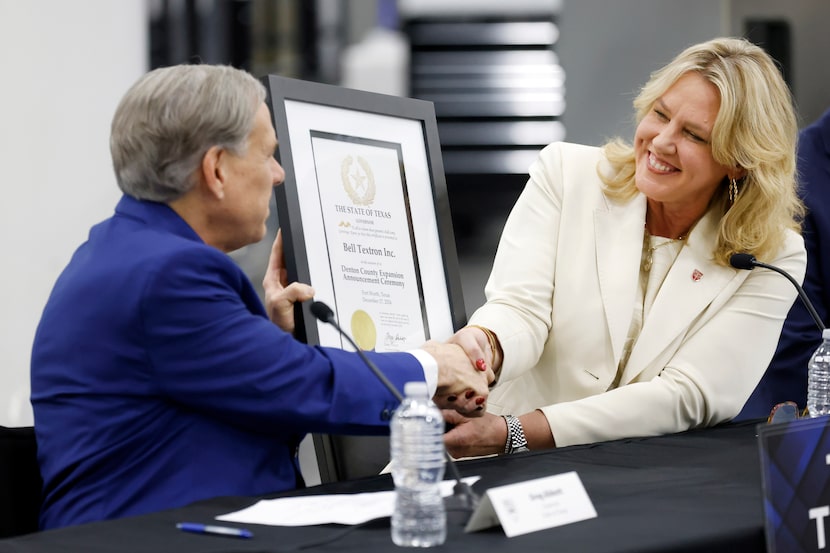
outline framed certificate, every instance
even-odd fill
[[[285,171],[285,183],[275,189],[278,219],[283,235],[286,266],[289,279],[313,285],[316,299],[329,304],[339,323],[363,350],[396,351],[417,348],[430,339],[445,340],[466,322],[453,230],[433,103],[270,75],[262,79],[269,94],[267,99],[279,143],[277,157]],[[313,446],[322,483],[376,474],[388,463],[388,438],[383,436],[345,436],[313,435]],[[307,302],[295,306],[296,337],[310,344],[353,349],[332,326],[316,321]]]
[[[316,299],[328,304],[343,327],[363,350],[399,351],[418,347],[430,339],[445,340],[466,321],[451,219],[433,105],[427,102],[270,75],[263,78],[279,144],[277,156],[286,173],[284,184],[275,189],[278,219],[282,231],[289,278],[313,285]],[[353,349],[331,326],[316,321],[306,304],[297,307],[296,335],[307,343]]]

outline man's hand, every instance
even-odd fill
[[[282,329],[293,334],[295,325],[294,320],[294,303],[306,301],[314,297],[314,291],[311,286],[296,282],[288,284],[284,260],[282,237],[280,228],[277,233],[270,256],[268,267],[263,282],[263,286],[265,294],[265,306],[270,320]]]
[[[429,341],[421,347],[436,359],[438,366],[438,384],[434,400],[439,407],[453,409],[468,416],[482,416],[486,408],[486,399],[489,394],[489,385],[495,377],[491,369],[480,370],[473,365],[465,353],[458,345]]]

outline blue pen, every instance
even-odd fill
[[[230,527],[227,527],[188,522],[176,523],[176,527],[182,531],[201,534],[219,535],[242,538],[253,538],[253,533],[249,530]]]

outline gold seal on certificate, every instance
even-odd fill
[[[377,338],[377,333],[375,324],[370,315],[365,310],[356,310],[351,317],[351,332],[357,345],[361,350],[368,351],[375,349]]]
[[[376,191],[374,174],[370,165],[363,157],[358,155],[356,163],[352,155],[348,155],[341,161],[341,179],[344,189],[350,198],[354,205],[363,206],[368,206],[372,204],[375,198]]]

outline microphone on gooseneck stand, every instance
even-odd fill
[[[820,332],[824,332],[825,326],[808,297],[799,283],[788,273],[782,269],[772,265],[757,261],[755,257],[747,253],[735,253],[730,258],[730,265],[736,269],[751,270],[755,267],[760,267],[768,269],[778,273],[787,278],[793,285],[796,289],[801,300],[812,317]]]
[[[344,331],[337,322],[333,312],[328,305],[320,301],[314,301],[311,305],[311,313],[320,321],[331,325],[351,344],[366,365],[393,395],[400,403],[404,398],[400,392],[356,344],[349,334]],[[457,481],[454,487],[454,495],[458,500],[459,504],[458,509],[473,512],[481,499],[478,496],[467,483],[463,482],[453,459],[444,448],[444,452],[453,479]]]
[[[311,312],[318,320],[331,325],[353,346],[363,361],[375,375],[394,396],[400,403],[404,398],[400,392],[365,354],[356,344],[348,334],[340,327],[335,318],[333,312],[328,305],[320,301],[314,301],[311,306]]]

